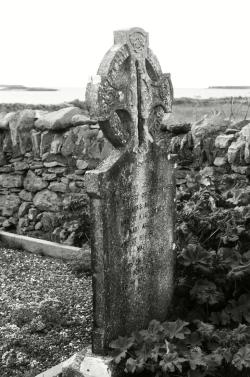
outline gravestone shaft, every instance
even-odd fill
[[[174,178],[174,165],[167,153],[167,142],[165,134],[160,130],[161,120],[165,112],[171,112],[173,93],[170,75],[162,73],[157,59],[148,47],[148,34],[140,28],[114,32],[114,45],[106,54],[99,68],[97,77],[87,86],[86,97],[92,115],[98,119],[101,128],[114,148],[110,155],[97,169],[87,172],[85,181],[90,200],[90,208],[92,225],[91,232],[91,241],[93,280],[93,299],[94,323],[92,349],[95,353],[106,354],[111,341],[121,335],[128,335],[133,331],[146,327],[151,319],[165,320],[170,303],[173,289],[174,253],[173,249],[175,185]]]

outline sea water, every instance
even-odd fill
[[[85,98],[85,87],[68,87],[66,88],[60,88],[56,91],[36,91],[14,90],[0,90],[0,103],[16,103],[39,104],[57,104],[71,101],[77,99],[83,101]],[[174,88],[174,98],[180,98],[184,97],[198,99],[218,98],[231,97],[250,97],[250,89],[228,89],[206,88]]]

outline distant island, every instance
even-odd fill
[[[250,89],[250,86],[209,86],[208,89]]]
[[[57,91],[59,90],[54,88],[38,87],[28,87],[21,85],[0,85],[0,91],[18,90],[27,91]]]

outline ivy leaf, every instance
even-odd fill
[[[210,318],[210,319],[213,324],[218,325],[221,323],[222,325],[226,325],[230,323],[231,319],[230,320],[230,315],[224,310],[220,311],[222,312],[212,312]]]
[[[187,340],[187,343],[191,345],[192,346],[198,346],[202,344],[202,340],[200,334],[199,335],[198,331],[192,331],[190,335]]]
[[[115,356],[114,360],[117,364],[120,363],[121,359],[126,357],[127,351],[134,343],[134,337],[123,337],[119,336],[117,340],[115,340],[110,343],[110,347],[116,350],[119,353]]]
[[[179,356],[177,352],[172,352],[174,353],[167,353],[163,356],[163,360],[161,360],[159,364],[163,371],[164,372],[174,372],[176,369],[181,372],[182,370],[182,363],[186,362],[187,360],[184,358]]]
[[[239,265],[241,261],[241,256],[239,252],[232,248],[228,248],[224,247],[218,250],[217,254],[220,264],[226,268],[230,268],[235,267]]]
[[[244,294],[239,297],[238,301],[234,300],[231,300],[225,309],[225,311],[228,315],[233,321],[238,323],[242,322],[243,317],[249,324],[250,322],[250,294]]]
[[[156,320],[152,320],[149,324],[148,329],[139,331],[139,337],[141,337],[142,341],[150,343],[151,342],[158,342],[160,338],[160,335],[163,330],[163,328],[159,321]]]
[[[222,365],[223,357],[223,355],[222,355],[215,350],[212,353],[205,356],[204,357],[205,362],[207,366],[207,369],[209,372],[214,371],[220,366]]]
[[[229,348],[218,347],[215,351],[216,353],[221,355],[226,362],[229,363],[232,361],[232,354]]]
[[[194,320],[196,321],[192,321],[197,325],[197,330],[199,334],[200,334],[204,337],[210,337],[212,334],[214,330],[214,326],[212,324],[203,322],[199,320]]]
[[[227,277],[233,279],[239,279],[245,276],[250,274],[250,264],[249,262],[246,264],[242,264],[238,266],[233,267],[229,272],[228,271]]]
[[[130,373],[134,373],[136,371],[140,372],[144,370],[144,362],[142,360],[134,359],[130,357],[126,362],[126,365],[125,372]]]
[[[217,290],[217,289],[216,285],[212,282],[211,282],[206,279],[202,280],[197,280],[194,286],[191,290],[190,293],[191,297],[195,299],[201,304],[208,303],[209,305],[213,305],[223,300],[224,298],[223,293]]]
[[[249,250],[242,255],[242,256],[244,260],[249,261],[250,261],[250,250]]]
[[[241,371],[243,368],[244,367],[249,368],[250,366],[250,344],[246,344],[244,347],[240,348],[233,358],[232,363],[237,369]]]
[[[160,344],[156,344],[152,349],[149,356],[154,362],[157,362],[159,357],[160,356],[162,352],[160,351],[161,347],[161,345]]]
[[[184,266],[189,266],[193,265],[195,267],[199,269],[204,270],[204,272],[209,271],[209,267],[211,266],[212,258],[213,254],[209,252],[204,249],[199,245],[195,244],[189,244],[181,253],[180,255],[182,259],[182,262]]]
[[[179,339],[183,339],[191,332],[186,326],[190,323],[186,322],[185,322],[179,319],[175,320],[177,321],[171,322],[164,322],[163,324],[163,328],[164,326],[166,336],[171,339],[175,338]]]
[[[239,326],[238,327],[234,329],[232,334],[236,341],[239,342],[244,341],[248,338],[250,338],[250,327],[244,324],[239,324]]]
[[[196,347],[192,349],[191,348],[188,359],[190,366],[191,369],[194,370],[199,366],[205,366],[207,365],[205,360],[204,357],[204,356],[200,347]]]

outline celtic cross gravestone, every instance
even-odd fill
[[[94,323],[92,350],[98,354],[106,354],[111,341],[121,335],[129,334],[133,331],[146,327],[151,319],[165,320],[167,314],[173,289],[174,252],[173,247],[175,183],[174,182],[174,164],[167,152],[166,137],[160,127],[164,113],[171,112],[173,93],[170,75],[162,73],[158,60],[148,46],[148,33],[139,28],[114,32],[114,46],[108,51],[100,65],[97,76],[87,86],[86,97],[92,116],[97,118],[105,136],[113,146],[113,150],[108,158],[95,170],[86,173],[86,187],[90,199],[92,226],[92,239],[93,297]]]

